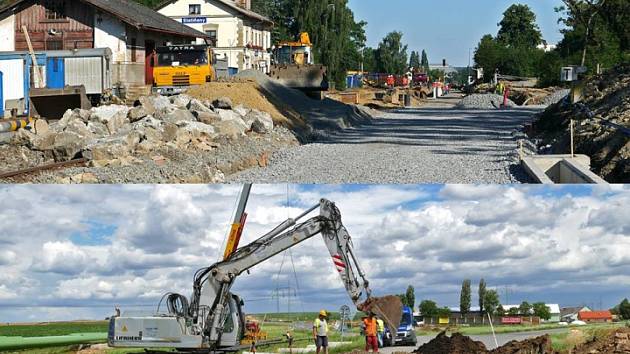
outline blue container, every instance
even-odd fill
[[[63,58],[47,57],[46,74],[46,79],[47,87],[55,89],[64,88],[65,84],[64,59]]]
[[[3,118],[4,116],[4,106],[3,87],[3,74],[0,70],[0,118]]]
[[[238,68],[229,67],[228,70],[228,74],[229,76],[233,76],[237,74],[239,70],[238,69]]]

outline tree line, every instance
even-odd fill
[[[474,59],[477,66],[483,68],[486,74],[485,78],[488,82],[496,71],[509,75],[539,77],[541,86],[559,84],[560,67],[572,65],[586,65],[591,73],[595,71],[598,65],[607,69],[619,63],[630,61],[630,2],[626,0],[563,0],[563,5],[555,9],[559,16],[558,22],[565,26],[562,30],[563,38],[558,44],[556,49],[546,52],[536,46],[545,43],[536,21],[536,15],[528,5],[514,4],[504,12],[497,35],[488,34],[482,37],[475,51]]]

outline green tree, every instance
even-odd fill
[[[419,70],[421,66],[420,57],[419,53],[415,51],[412,51],[410,57],[409,67],[416,69],[414,70]]]
[[[376,59],[376,52],[375,48],[367,47],[362,51],[364,71],[369,72],[377,72],[378,70]]]
[[[397,295],[400,299],[402,303],[403,306],[408,306],[408,304],[406,294],[397,294]]]
[[[407,300],[407,306],[408,306],[412,309],[414,308],[415,304],[415,290],[413,286],[411,285],[409,285],[406,291],[405,296]]]
[[[498,316],[503,316],[507,313],[506,312],[503,306],[501,305],[500,304],[497,308],[496,313]]]
[[[500,68],[505,51],[505,47],[499,43],[489,34],[482,37],[475,51],[474,58],[477,67],[483,68],[485,73],[486,73],[485,78],[488,82],[492,78],[496,70]]]
[[[419,306],[419,310],[422,316],[433,317],[437,315],[438,311],[437,303],[431,300],[423,300],[420,304]]]
[[[630,302],[626,297],[619,305],[619,315],[622,319],[626,320],[630,320]]]
[[[519,308],[517,307],[512,307],[507,311],[508,315],[513,316],[519,315]]]
[[[407,45],[403,45],[402,41],[403,33],[394,31],[386,35],[379,45],[376,55],[377,67],[379,72],[399,75],[405,73],[407,70],[408,57],[407,52]]]
[[[534,48],[542,42],[542,35],[536,21],[536,16],[528,5],[514,4],[507,9],[503,14],[503,18],[499,24],[500,28],[497,36],[497,40],[504,45],[512,47],[519,47]]]
[[[478,293],[478,302],[480,310],[483,313],[485,309],[484,303],[485,299],[486,291],[486,283],[484,279],[483,278],[479,280]]]
[[[290,0],[252,0],[252,10],[271,19],[275,23],[271,32],[271,43],[276,43],[282,41],[293,40],[296,34],[291,31],[291,24],[293,20],[292,12],[293,12]]]
[[[526,316],[530,315],[533,308],[531,304],[530,305],[527,301],[523,301],[518,308],[519,314]]]
[[[533,309],[534,315],[544,320],[548,320],[551,318],[551,314],[550,309],[545,303],[541,302],[537,302],[532,305]]]
[[[470,312],[471,302],[471,282],[469,279],[465,279],[462,283],[462,286],[460,294],[460,312],[464,315],[469,313]]]
[[[489,315],[493,315],[495,314],[497,309],[500,304],[499,296],[496,290],[486,290],[484,296],[484,307],[483,312],[491,314]]]
[[[421,61],[421,66],[424,70],[425,73],[428,73],[430,64],[428,58],[427,53],[423,48],[422,52]]]
[[[436,314],[437,314],[438,317],[449,317],[451,314],[451,310],[447,307],[443,307],[438,309]]]

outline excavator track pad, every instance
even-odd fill
[[[401,321],[403,304],[401,300],[398,296],[390,295],[389,296],[379,297],[372,297],[357,306],[357,310],[367,313],[372,312],[386,323],[389,327],[392,333],[396,333]]]

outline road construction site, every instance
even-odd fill
[[[570,154],[570,120],[574,118],[575,153],[585,155],[586,167],[611,182],[628,182],[630,173],[628,162],[627,110],[628,69],[621,67],[588,83],[584,101],[580,106],[567,104],[567,89],[515,91],[512,101],[487,90],[466,95],[455,91],[438,99],[418,98],[407,108],[404,103],[375,105],[374,96],[392,97],[410,95],[410,91],[383,90],[383,95],[373,95],[374,89],[354,91],[356,97],[366,96],[363,91],[371,92],[369,100],[350,105],[333,92],[325,100],[315,100],[256,71],[244,71],[236,77],[191,88],[187,93],[173,96],[145,95],[126,105],[121,103],[67,111],[60,120],[16,121],[25,128],[2,134],[0,178],[3,182],[56,183],[198,183],[221,182],[360,183],[520,183],[539,182],[526,173],[521,160],[524,154]]]
[[[379,348],[379,352],[387,354],[400,353],[429,353],[434,354],[449,353],[486,353],[489,349],[493,353],[518,353],[514,348],[535,349],[524,353],[591,353],[596,354],[613,353],[627,353],[630,345],[629,338],[630,331],[622,326],[600,325],[592,325],[583,327],[560,328],[540,330],[519,330],[516,326],[510,333],[496,333],[496,340],[489,327],[485,327],[485,334],[465,335],[468,331],[476,328],[450,328],[444,333],[445,328],[416,327],[418,346],[391,346]],[[97,322],[54,323],[0,325],[0,350],[12,352],[47,353],[115,354],[143,352],[143,349],[118,349],[108,348],[104,342],[106,337],[107,321]],[[289,346],[284,335],[289,331],[294,337],[291,353],[314,353],[314,346],[309,335],[311,322],[307,320],[317,314],[300,314],[296,313],[291,315],[295,320],[281,322],[271,319],[262,322],[262,329],[267,334],[269,339],[278,340],[276,344],[260,345],[257,349],[257,353],[289,353]],[[346,330],[343,335],[335,329],[331,334],[330,354],[360,353],[365,343],[357,328]],[[273,317],[273,314],[260,314],[254,316],[260,319]],[[504,347],[505,351],[497,351],[497,342],[499,347]],[[249,353],[245,349],[242,354]]]

